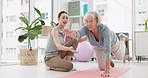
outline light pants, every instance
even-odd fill
[[[115,43],[116,44],[112,46],[111,51],[111,52],[116,59],[119,60],[123,60],[125,53],[125,45],[124,41],[118,41]],[[100,70],[104,70],[105,68],[105,58],[106,60],[105,55],[104,51],[97,49],[99,48],[94,47],[95,53],[97,58],[98,66]]]

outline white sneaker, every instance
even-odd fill
[[[54,70],[54,68],[51,68],[47,66],[44,68],[47,70]]]
[[[129,39],[128,36],[122,33],[118,35],[120,39],[121,38],[125,38],[126,41]]]
[[[46,66],[45,65],[45,69],[50,70],[50,67]]]
[[[73,67],[72,71],[76,71],[76,68]]]

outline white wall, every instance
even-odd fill
[[[132,25],[131,21],[132,17],[132,15],[131,17],[132,13],[131,10],[132,12],[131,6],[132,8],[131,4],[131,0],[108,0],[108,24],[109,28],[110,28],[115,32],[129,32],[131,38],[132,36]]]
[[[53,0],[53,18],[54,16],[53,21],[58,22],[58,17],[57,17],[59,12],[62,10],[64,10],[68,12],[68,2],[72,0]]]
[[[51,6],[52,2],[51,4],[52,0],[36,0],[35,6],[43,13],[48,13],[48,20],[43,20],[45,21],[45,25],[49,26],[51,21],[52,16],[51,18],[51,12],[52,14],[51,9],[52,9]]]
[[[1,36],[2,30],[2,0],[0,0],[0,66],[1,64],[1,59],[2,49],[2,45],[1,47],[2,43],[2,34]]]
[[[132,0],[108,0],[108,27],[115,32],[128,32],[129,34],[129,38],[132,39],[132,7],[131,3],[132,5]],[[133,53],[132,44],[133,41],[131,39],[129,42],[130,57],[132,57]]]

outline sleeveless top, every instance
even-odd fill
[[[50,32],[48,37],[46,46],[45,51],[45,56],[52,57],[52,56],[56,56],[57,55],[59,50],[58,50],[56,45],[55,44],[54,39],[53,41],[53,36],[51,34]],[[59,38],[62,45],[66,44],[65,43],[65,40],[66,36],[62,34],[62,30],[60,26],[58,25],[57,29]]]

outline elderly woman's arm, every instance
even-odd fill
[[[63,31],[63,35],[64,34],[69,37],[72,38],[76,38],[77,36],[77,32],[69,30],[70,29],[63,29],[62,33]]]

